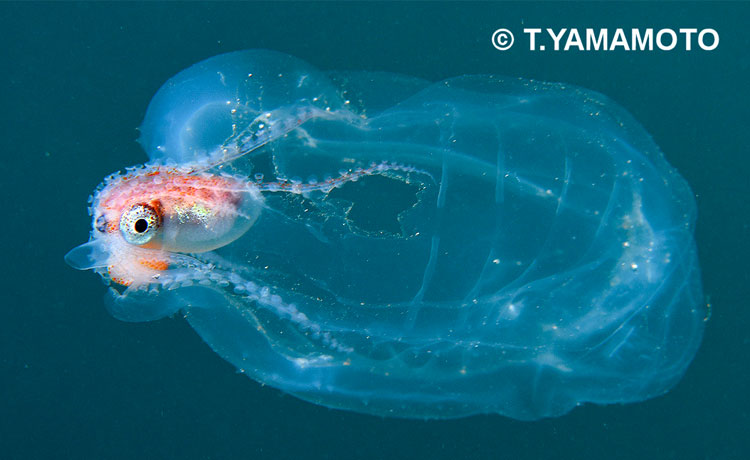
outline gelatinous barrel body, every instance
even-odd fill
[[[262,180],[322,183],[326,178],[376,163],[405,166],[349,180],[331,189],[297,193],[264,188],[265,208],[244,236],[217,250],[192,256],[211,267],[211,275],[199,272],[191,284],[146,295],[124,291],[116,314],[137,321],[137,313],[123,311],[141,300],[165,306],[163,314],[180,310],[212,349],[253,378],[319,404],[373,414],[423,418],[441,418],[493,412],[524,420],[559,415],[584,402],[609,403],[638,401],[664,393],[680,379],[700,344],[704,316],[699,269],[693,235],[695,203],[687,183],[667,162],[646,131],[619,106],[602,95],[571,86],[489,76],[465,76],[428,85],[408,78],[378,73],[323,74],[290,56],[266,51],[246,51],[214,57],[175,76],[156,95],[144,122],[142,143],[153,161],[180,163],[214,161],[212,172],[228,172]]]

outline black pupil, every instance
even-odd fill
[[[136,232],[141,233],[145,232],[148,228],[148,222],[144,219],[138,219],[135,223],[134,228]]]

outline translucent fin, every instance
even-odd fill
[[[69,251],[64,258],[67,264],[73,268],[79,270],[86,270],[106,267],[109,257],[109,253],[101,239],[96,239],[78,246]]]

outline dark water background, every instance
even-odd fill
[[[750,226],[748,71],[750,67],[749,3],[525,4],[0,4],[0,103],[0,191],[2,262],[0,288],[0,458],[384,458],[388,459],[523,458],[750,458],[750,368],[749,248]],[[246,48],[269,48],[295,55],[322,69],[387,70],[435,80],[463,74],[494,73],[573,83],[599,91],[624,105],[646,128],[695,191],[699,212],[697,234],[705,291],[714,309],[700,351],[681,383],[666,396],[638,404],[603,407],[588,405],[560,418],[526,424],[498,416],[481,416],[442,422],[395,420],[335,411],[305,403],[247,379],[213,353],[181,318],[129,325],[112,319],[102,306],[104,287],[93,274],[76,272],[63,263],[64,252],[87,239],[90,222],[86,212],[86,197],[106,174],[147,159],[133,139],[151,97],[163,82],[178,71],[211,55]],[[490,45],[490,34],[499,27],[511,28],[518,40],[523,27],[715,28],[722,38],[716,51],[590,52],[533,53],[518,42],[512,51],[499,52]]]

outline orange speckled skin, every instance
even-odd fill
[[[135,204],[148,204],[163,218],[174,216],[179,208],[186,209],[198,204],[210,209],[213,216],[224,216],[233,217],[237,214],[243,191],[248,190],[243,178],[197,173],[192,168],[163,166],[156,165],[132,170],[123,175],[114,175],[107,178],[95,195],[91,210],[94,220],[104,218],[103,228],[104,232],[95,237],[107,239],[110,253],[107,275],[111,281],[123,286],[146,283],[153,279],[158,272],[168,270],[170,266],[171,252],[162,250],[162,242],[157,238],[137,248],[148,251],[136,250],[125,242],[120,234],[119,223],[121,215]]]
[[[119,217],[129,207],[137,203],[147,203],[164,216],[174,215],[177,207],[189,207],[196,203],[204,203],[218,215],[228,215],[236,212],[236,207],[241,199],[241,191],[245,184],[238,178],[205,174],[192,174],[193,170],[159,166],[152,166],[142,170],[136,170],[107,182],[97,195],[95,203],[95,210],[104,215],[108,224],[108,232],[117,232]]]

